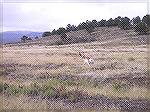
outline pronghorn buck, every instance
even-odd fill
[[[85,54],[82,50],[80,53],[79,51],[79,56],[83,59],[84,63],[85,64],[89,64],[87,65],[91,66],[89,65],[94,63],[94,60],[91,58],[85,55]]]

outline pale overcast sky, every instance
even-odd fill
[[[96,0],[92,2],[88,1],[81,1],[83,2],[77,1],[71,1],[57,0],[49,2],[45,1],[29,1],[27,0],[26,2],[22,1],[12,0],[13,1],[7,0],[3,0],[2,4],[3,6],[3,11],[2,9],[3,15],[2,25],[3,27],[3,31],[28,30],[26,31],[52,31],[53,29],[57,29],[60,27],[65,27],[68,23],[72,24],[77,25],[81,22],[88,20],[92,20],[95,19],[99,22],[102,18],[108,20],[109,18],[113,18],[120,16],[124,17],[126,16],[130,18],[130,19],[134,17],[139,16],[142,18],[144,15],[148,14],[148,1],[146,0],[135,0],[137,1],[131,0],[134,2],[125,1],[127,2],[122,2],[118,0],[114,2],[109,2],[109,0],[103,0],[100,2],[96,1]]]

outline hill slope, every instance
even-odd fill
[[[107,47],[112,46],[129,45],[136,45],[147,44],[148,39],[147,41],[148,36],[146,35],[139,35],[133,30],[123,30],[117,27],[98,27],[93,30],[95,31],[90,34],[85,30],[73,31],[66,33],[68,39],[70,39],[69,46],[70,44],[81,43],[91,43],[91,41],[93,45],[99,45]],[[30,45],[34,44],[45,45],[59,45],[63,44],[61,39],[60,35],[50,35],[52,36],[43,37],[35,40],[29,41],[25,43],[19,43],[22,45]],[[94,43],[93,41],[94,39]],[[87,41],[84,41],[85,40]]]
[[[112,41],[116,43],[112,45],[114,45],[119,42],[123,43],[121,44],[132,43],[134,40],[134,44],[135,44],[139,43],[137,44],[143,43],[144,45],[147,41],[147,36],[145,35],[142,36],[137,34],[137,33],[133,31],[135,30],[121,30],[120,28],[116,27],[97,27],[99,28],[95,28],[94,30],[95,31],[90,34],[85,30],[74,31],[73,33],[73,31],[66,33],[68,38],[71,38],[72,40],[76,40],[80,38],[85,38],[96,39],[96,41],[102,43],[100,42],[110,43]],[[58,41],[62,40],[60,39],[60,35],[51,35],[53,36],[49,36],[38,39],[32,42],[33,43],[50,45],[57,44],[57,40]],[[135,39],[132,39],[133,38]]]

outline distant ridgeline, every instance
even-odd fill
[[[125,36],[145,35],[150,34],[150,15],[146,15],[142,18],[141,18],[138,16],[131,19],[127,17],[123,17],[119,16],[113,19],[111,17],[109,20],[105,20],[103,19],[99,21],[95,20],[89,21],[90,20],[86,20],[86,22],[83,22],[76,26],[74,25],[68,24],[66,27],[66,28],[61,27],[56,30],[48,31],[42,33],[36,32],[38,35],[35,36],[34,39],[29,36],[28,34],[21,35],[20,34],[16,40],[21,40],[19,41],[23,44],[35,44],[54,45],[59,45],[77,43],[82,43],[89,42],[106,40],[110,38],[115,36],[119,38]],[[11,40],[13,40],[8,42],[11,42],[16,39],[14,38],[10,38],[13,36],[8,36],[11,37],[6,39]],[[4,43],[5,43],[5,38],[3,39]],[[6,34],[4,32],[4,38]],[[42,38],[37,38],[39,37],[44,37]]]
[[[25,35],[29,37],[33,40],[37,38],[37,37],[41,37],[42,36],[42,32],[38,32],[26,31],[7,31],[5,32],[1,32],[0,35],[0,40],[1,44],[4,43],[2,44],[9,43],[15,43],[20,42],[22,37]]]

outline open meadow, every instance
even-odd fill
[[[68,45],[56,45],[50,46],[44,45],[38,46],[40,45],[8,46],[3,46],[2,53],[2,58],[0,67],[0,86],[1,96],[0,109],[15,109],[15,112],[19,109],[36,109],[45,111],[49,109],[100,109],[110,111],[131,110],[136,111],[133,109],[139,110],[143,110],[146,112],[149,108],[150,90],[149,86],[148,53],[148,46],[145,44],[138,44],[134,45],[130,44],[121,44],[121,40],[100,42],[84,43]],[[83,59],[79,55],[79,51],[83,50],[88,57],[91,57],[95,62],[89,66],[83,63]],[[125,41],[122,42],[129,42],[129,39]]]

